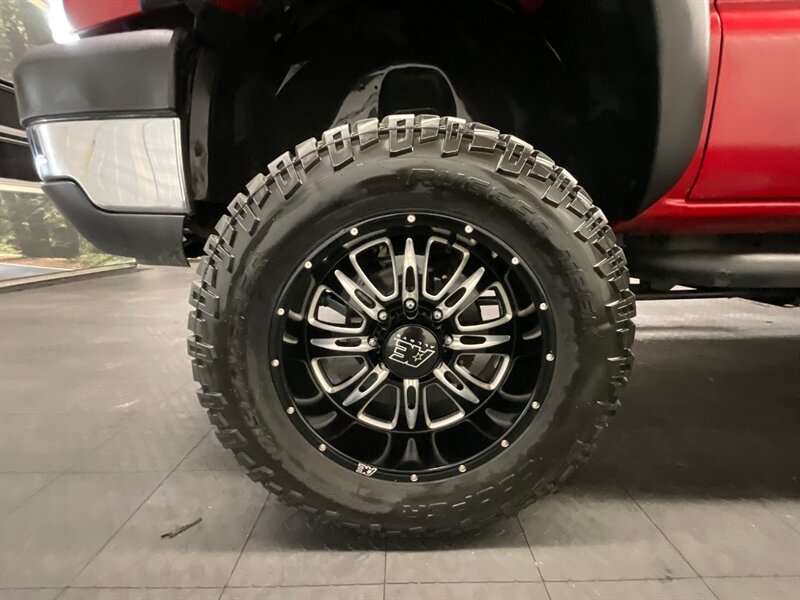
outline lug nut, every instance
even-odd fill
[[[433,318],[433,319],[438,321],[442,319],[443,315],[442,311],[438,309],[435,309],[432,314]]]
[[[378,314],[378,318],[380,321],[384,321],[388,319],[388,314],[386,310],[381,310]]]
[[[450,346],[453,342],[453,337],[449,335],[447,335],[444,340],[445,347],[446,346]]]
[[[408,223],[413,223],[416,221],[416,217],[413,215],[408,215],[407,218]]]
[[[368,345],[371,347],[377,347],[378,343],[377,338],[373,337],[370,337],[368,340]]]
[[[273,359],[270,364],[271,364],[272,367],[278,367],[279,365],[280,364],[278,359]]]
[[[411,300],[410,298],[405,301],[404,305],[407,310],[414,310],[416,307],[416,303],[412,298]]]

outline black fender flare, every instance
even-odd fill
[[[651,173],[641,208],[645,209],[666,193],[682,175],[695,153],[702,133],[708,93],[710,56],[710,6],[708,0],[653,0],[658,48],[659,109],[656,142]]]

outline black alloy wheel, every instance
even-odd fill
[[[555,357],[555,339],[546,298],[532,271],[503,243],[469,222],[430,213],[400,213],[357,223],[319,245],[298,268],[283,291],[271,328],[270,351],[272,373],[287,411],[297,414],[296,423],[307,440],[349,469],[369,469],[376,478],[416,481],[442,479],[475,467],[507,447],[531,421],[544,400]]]

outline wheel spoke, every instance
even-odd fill
[[[487,355],[499,357],[499,363],[496,367],[491,377],[488,381],[480,379],[471,373],[469,369],[460,362],[463,358],[470,356],[469,354],[462,354],[454,365],[454,370],[468,381],[484,390],[491,391],[497,388],[505,377],[511,363],[510,357],[505,354],[499,354]],[[485,353],[480,356],[487,356]]]
[[[473,404],[479,404],[479,399],[459,376],[444,363],[440,363],[432,372],[435,377],[448,391],[462,399]]]
[[[485,271],[484,267],[480,267],[460,284],[437,306],[437,310],[441,311],[441,320],[447,319],[454,314],[458,313],[465,306],[472,302],[474,299],[473,295],[478,284]]]
[[[439,301],[446,295],[455,284],[461,274],[469,259],[470,255],[469,250],[458,244],[452,244],[442,237],[435,236],[428,239],[426,246],[423,265],[422,288],[422,293],[425,298],[434,301]],[[446,278],[448,280],[439,291],[435,293],[428,289],[428,276],[434,267],[431,260],[431,250],[436,245],[442,245],[460,254],[459,261],[452,273],[442,273],[442,279]]]
[[[375,392],[381,384],[385,381],[389,374],[389,370],[382,364],[378,364],[372,369],[350,393],[341,405],[346,407],[359,401]]]
[[[371,399],[367,401],[357,414],[357,418],[364,422],[384,430],[394,430],[399,420],[400,408],[399,389],[395,386],[388,386],[395,391],[394,404],[394,408],[391,419],[387,421],[368,413],[368,409],[373,403],[378,401],[378,396],[374,394]]]
[[[522,339],[526,341],[531,341],[529,340],[537,339],[541,337],[542,333],[541,325],[537,323],[537,325],[527,332],[522,335]]]
[[[458,351],[472,351],[486,349],[506,343],[512,338],[508,335],[491,335],[470,334],[466,335],[452,335],[452,341],[448,346],[451,350]]]
[[[379,316],[382,311],[385,312],[384,306],[376,300],[345,274],[339,270],[335,270],[335,276],[344,289],[351,301],[351,305],[357,310],[367,315],[376,321],[380,320]]]
[[[330,381],[322,366],[324,360],[334,360],[334,358],[313,358],[310,362],[313,374],[323,391],[329,394],[336,393],[347,388],[357,382],[367,373],[368,369],[367,365],[364,361],[363,357],[343,356],[335,358],[359,358],[362,362],[361,367],[352,375],[335,384]]]
[[[358,334],[364,331],[366,324],[366,319],[363,314],[326,286],[319,286],[315,292],[309,307],[307,319],[308,323],[314,327],[335,333]],[[349,306],[355,313],[358,319],[354,324],[347,324],[353,321],[346,312]],[[322,304],[323,297],[328,301],[327,305]]]
[[[355,353],[364,353],[374,349],[369,343],[369,338],[364,336],[356,336],[352,337],[316,338],[311,338],[310,343],[317,347],[336,352]]]
[[[420,398],[419,397],[419,381],[416,379],[405,379],[403,383],[403,395],[405,414],[408,427],[411,431],[415,428],[418,414]]]
[[[470,324],[462,323],[462,315],[474,303],[465,304],[456,317],[455,321],[457,329],[464,332],[483,331],[493,329],[510,321],[513,315],[510,301],[504,287],[498,282],[494,282],[481,292],[474,300],[481,322]],[[484,320],[484,310],[491,315],[488,319]],[[497,316],[493,316],[496,310]]]
[[[448,394],[445,396],[452,404],[454,410],[450,413],[433,419],[429,405],[430,400],[429,395],[429,390],[438,386],[435,384],[428,384],[423,390],[423,412],[426,426],[431,430],[435,430],[452,424],[462,419],[466,414],[464,408],[453,397]]]
[[[395,298],[398,294],[397,285],[397,276],[395,264],[395,257],[391,241],[387,237],[383,237],[376,240],[371,241],[353,250],[349,255],[350,261],[364,285],[369,291],[374,296],[383,302],[387,302]],[[387,251],[385,259],[387,263],[391,265],[391,272],[392,290],[387,294],[383,293],[375,284],[372,279],[370,274],[366,272],[358,259],[359,255],[371,249],[374,249],[381,246],[385,247]]]
[[[418,286],[418,275],[417,258],[412,238],[407,238],[405,248],[403,260],[402,283],[402,299],[405,305],[406,300],[413,300],[415,305],[418,304],[419,299]]]

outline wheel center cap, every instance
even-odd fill
[[[439,344],[434,334],[427,328],[417,325],[404,325],[391,332],[384,345],[383,352],[385,363],[392,373],[403,379],[419,379],[429,374],[438,363],[440,352]]]

